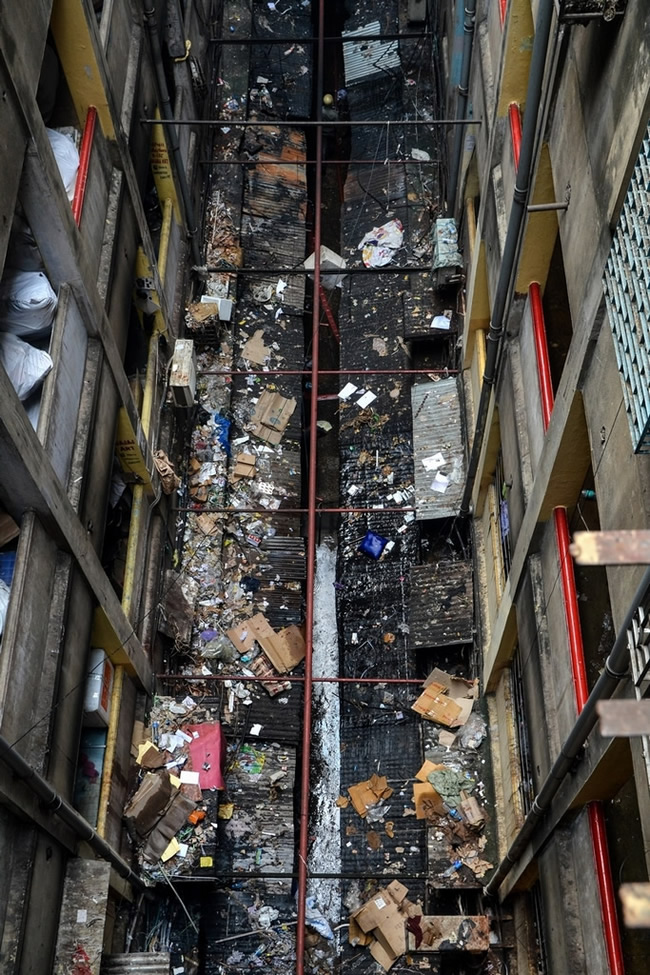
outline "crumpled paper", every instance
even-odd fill
[[[387,223],[366,233],[358,245],[358,249],[362,251],[362,259],[365,267],[383,267],[392,261],[395,251],[402,246],[404,233],[402,222],[398,219],[393,219]]]

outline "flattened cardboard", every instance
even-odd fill
[[[464,722],[459,721],[463,713],[463,709],[458,702],[451,699],[442,685],[433,681],[422,693],[414,703],[412,709],[428,720],[437,722],[448,727],[455,727]]]
[[[426,803],[431,802],[436,809],[440,809],[441,813],[445,812],[442,798],[432,785],[428,782],[415,782],[413,785],[413,800],[416,811],[416,819],[427,819]]]
[[[428,776],[431,772],[439,770],[445,766],[434,763],[429,760],[425,760],[419,771],[416,774],[415,778],[421,782],[428,782]]]
[[[233,481],[237,481],[243,478],[254,478],[256,474],[256,456],[252,454],[244,453],[237,454],[235,465],[232,474]]]
[[[408,893],[408,888],[397,880],[395,880],[386,886],[387,890],[396,904],[401,905]]]
[[[189,799],[181,793],[177,792],[162,818],[150,835],[143,853],[144,858],[151,862],[159,858],[166,849],[171,840],[182,826],[186,823],[189,815],[196,807],[196,803]]]
[[[169,760],[164,753],[160,751],[154,743],[150,741],[146,741],[139,745],[136,761],[142,768],[153,769],[160,768]]]
[[[262,640],[272,640],[275,634],[271,626],[262,613],[258,613],[227,631],[227,635],[239,653],[242,654],[250,650],[256,640],[263,646]]]
[[[264,651],[277,671],[281,673],[291,672],[305,657],[305,643],[302,631],[298,626],[293,624],[274,634],[274,638],[267,644],[263,646]]]
[[[420,919],[420,927],[423,937],[421,944],[416,948],[416,940],[414,934],[409,931],[408,938],[408,950],[416,952],[427,952],[445,950],[443,945],[456,944],[465,952],[474,953],[480,953],[488,950],[490,941],[490,920],[486,915],[470,916],[457,915],[451,916],[438,915],[432,916],[423,915]]]
[[[267,443],[275,445],[280,443],[285,429],[296,407],[296,402],[294,398],[288,399],[275,392],[265,390],[260,396],[253,416],[250,422],[248,429],[252,434]]]
[[[377,804],[381,799],[388,798],[392,795],[393,791],[388,785],[386,777],[374,774],[370,779],[360,782],[348,788],[348,792],[351,800],[356,811],[362,818],[366,817],[368,809]]]
[[[124,811],[125,818],[134,819],[134,826],[139,835],[144,836],[151,831],[160,818],[172,795],[172,785],[167,771],[155,772],[150,772],[145,775],[137,791]]]
[[[373,940],[373,936],[369,933],[364,933],[362,929],[355,919],[354,915],[351,915],[349,921],[349,928],[348,939],[350,944],[354,946],[367,946],[371,944]]]
[[[247,340],[242,349],[242,357],[255,364],[264,365],[269,357],[271,352],[271,348],[264,345],[264,329],[258,329],[251,338]]]
[[[372,956],[385,971],[389,971],[399,956],[393,954],[388,948],[377,939],[374,939],[370,946],[370,952]]]

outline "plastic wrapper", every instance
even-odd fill
[[[46,130],[68,199],[72,201],[74,194],[77,174],[79,166],[79,154],[73,141],[67,136],[55,130],[47,128]]]
[[[8,269],[0,282],[0,330],[25,338],[35,338],[47,335],[52,328],[57,306],[57,297],[50,284],[49,280],[43,272]]]
[[[54,365],[48,353],[35,348],[14,335],[6,333],[0,333],[0,359],[20,400],[24,401],[35,391],[39,388]]]

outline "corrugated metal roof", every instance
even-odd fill
[[[374,40],[369,41],[343,44],[343,51],[346,85],[366,79],[375,74],[382,74],[387,71],[400,67],[399,45],[397,41],[385,42]],[[362,37],[366,35],[377,35],[381,33],[381,26],[378,20],[359,28],[341,33],[343,38],[356,37]]]
[[[166,952],[161,953],[147,952],[135,952],[124,954],[104,955],[101,964],[101,975],[170,975],[171,967],[171,955]]]
[[[433,648],[472,641],[473,634],[473,599],[471,562],[442,561],[420,566],[412,566],[410,570],[409,634],[411,649],[422,648]]]
[[[455,517],[458,513],[464,487],[465,469],[465,458],[462,437],[462,425],[457,383],[455,378],[451,377],[436,382],[422,383],[414,386],[411,391],[416,499],[416,516],[419,520]],[[437,469],[428,469],[423,462],[437,454],[442,454],[442,462]],[[435,489],[431,486],[436,483],[444,487],[443,477],[449,479],[444,491]]]

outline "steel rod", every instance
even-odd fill
[[[377,167],[393,165],[410,164],[429,166],[439,165],[440,159],[419,160],[412,158],[406,157],[397,159],[378,158],[374,159],[329,159],[325,160],[325,165],[348,165]],[[199,160],[199,164],[205,166],[221,166],[236,165],[249,166],[253,165],[292,166],[315,165],[317,160],[307,159],[292,160],[276,159],[239,159]]]
[[[218,876],[192,875],[180,875],[170,877],[171,882],[180,884],[197,881],[208,882],[216,884],[223,880],[246,880],[295,879],[299,876],[297,872],[252,872],[236,871],[224,873],[220,870]],[[382,884],[391,880],[431,880],[431,877],[424,873],[414,874],[401,873],[397,874],[379,872],[373,875],[366,873],[310,873],[310,879],[331,879],[354,880],[380,879]]]
[[[563,202],[555,202],[543,204],[532,204],[527,206],[527,212],[539,212],[563,210],[567,210],[569,205],[567,201]]]
[[[339,370],[319,370],[319,376],[332,375],[353,375],[357,376],[366,375],[454,375],[458,373],[457,369],[438,368],[425,369],[368,369],[362,368],[357,370],[348,368]],[[237,376],[257,375],[261,376],[282,375],[311,375],[311,370],[268,369],[266,370],[204,370],[197,372],[198,376],[212,375]]]
[[[303,700],[302,744],[300,781],[297,904],[296,953],[296,975],[305,975],[306,910],[309,844],[309,819],[311,787],[312,683],[312,669],[317,522],[317,455],[320,319],[320,304],[314,300],[312,311],[312,396],[310,404],[310,439],[307,501],[308,505],[306,547],[305,638],[305,678]],[[316,88],[316,116],[318,120],[316,132],[314,211],[314,253],[321,254],[322,206],[323,135],[322,118],[325,20],[325,0],[318,0],[318,32]],[[314,265],[314,295],[318,295],[321,284],[320,263]]]
[[[261,267],[221,267],[214,265],[195,266],[194,270],[210,273],[235,274],[248,274],[264,276],[290,275],[313,275],[315,270],[301,265],[296,267],[267,268]],[[358,266],[341,268],[321,268],[323,275],[373,274],[431,273],[432,269],[431,264],[419,264],[421,265],[373,267]]]
[[[418,126],[433,127],[441,125],[463,126],[468,125],[481,125],[481,120],[472,118],[458,119],[448,118],[427,120],[423,119],[389,120],[301,120],[289,121],[285,120],[221,119],[158,119],[142,116],[139,120],[141,124],[181,125],[215,127],[272,127],[288,127],[296,129],[309,128],[313,127],[321,131],[323,127],[383,127]]]
[[[206,682],[217,681],[217,682],[234,681],[257,683],[287,681],[297,683],[305,683],[305,676],[279,674],[275,676],[268,676],[229,674],[189,675],[178,673],[156,675],[159,680]],[[372,684],[416,685],[421,686],[424,678],[377,678],[365,677],[361,678],[349,677],[317,677],[311,676],[309,680],[313,683],[360,684]]]
[[[432,32],[424,31],[423,32],[403,33],[367,34],[348,36],[339,35],[329,36],[322,38],[323,43],[342,43],[363,44],[369,41],[389,41],[410,39],[415,40],[433,37]],[[293,37],[279,37],[275,36],[267,38],[255,37],[238,38],[230,36],[225,38],[211,38],[209,44],[241,44],[251,46],[267,46],[273,44],[319,44],[319,38],[314,36],[305,38]]]
[[[173,509],[178,512],[204,512],[234,514],[264,514],[268,515],[279,514],[309,514],[309,508],[283,508],[271,509],[263,507],[243,508],[222,507],[207,505],[199,505],[197,506],[180,506]],[[317,507],[317,514],[329,513],[333,514],[358,513],[391,513],[414,512],[418,509],[414,507],[395,507],[391,508],[381,507],[341,507],[335,508]],[[316,403],[316,396],[312,398]]]

